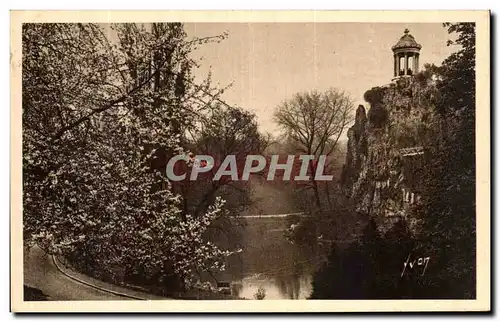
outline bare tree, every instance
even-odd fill
[[[338,146],[339,140],[342,134],[347,128],[353,120],[353,112],[354,106],[352,101],[345,92],[335,89],[331,89],[325,92],[314,91],[302,93],[297,93],[292,99],[285,101],[280,105],[275,113],[275,120],[284,131],[285,136],[292,140],[295,144],[298,152],[310,155],[318,156],[323,155],[330,156]],[[312,175],[309,183],[314,192],[316,206],[318,210],[321,210],[321,202],[317,182]],[[310,172],[313,173],[314,165],[310,162]]]

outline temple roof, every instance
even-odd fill
[[[404,33],[405,33],[399,40],[392,48],[393,51],[399,49],[410,48],[421,49],[422,46],[416,42],[414,37],[410,34],[408,29],[405,29]]]

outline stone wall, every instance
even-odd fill
[[[361,104],[356,111],[355,123],[348,131],[348,147],[341,182],[343,191],[355,204],[358,212],[368,214],[375,218],[381,231],[389,229],[395,221],[406,217],[411,225],[416,222],[411,216],[412,207],[418,203],[424,188],[420,179],[426,163],[429,159],[426,149],[436,130],[433,101],[436,90],[431,80],[421,79],[414,77],[404,77],[381,87],[375,87],[365,93],[365,100],[371,105],[368,114]]]

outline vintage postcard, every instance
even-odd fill
[[[11,273],[11,311],[20,312],[318,312],[490,311],[490,13],[486,11],[164,11],[11,11]]]

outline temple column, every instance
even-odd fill
[[[410,68],[413,76],[415,73],[415,66],[414,68],[415,62],[415,55],[416,54],[412,53],[408,56],[412,58],[411,65],[409,62],[409,70]]]
[[[404,58],[404,75],[408,75],[408,55],[409,54],[405,53]]]
[[[418,72],[419,68],[419,54],[416,54],[415,57],[415,72]]]
[[[401,57],[398,53],[396,56],[397,56],[397,76],[400,76],[400,70],[401,68],[400,63]]]
[[[397,75],[397,56],[398,55],[394,54],[394,77],[398,76]]]

